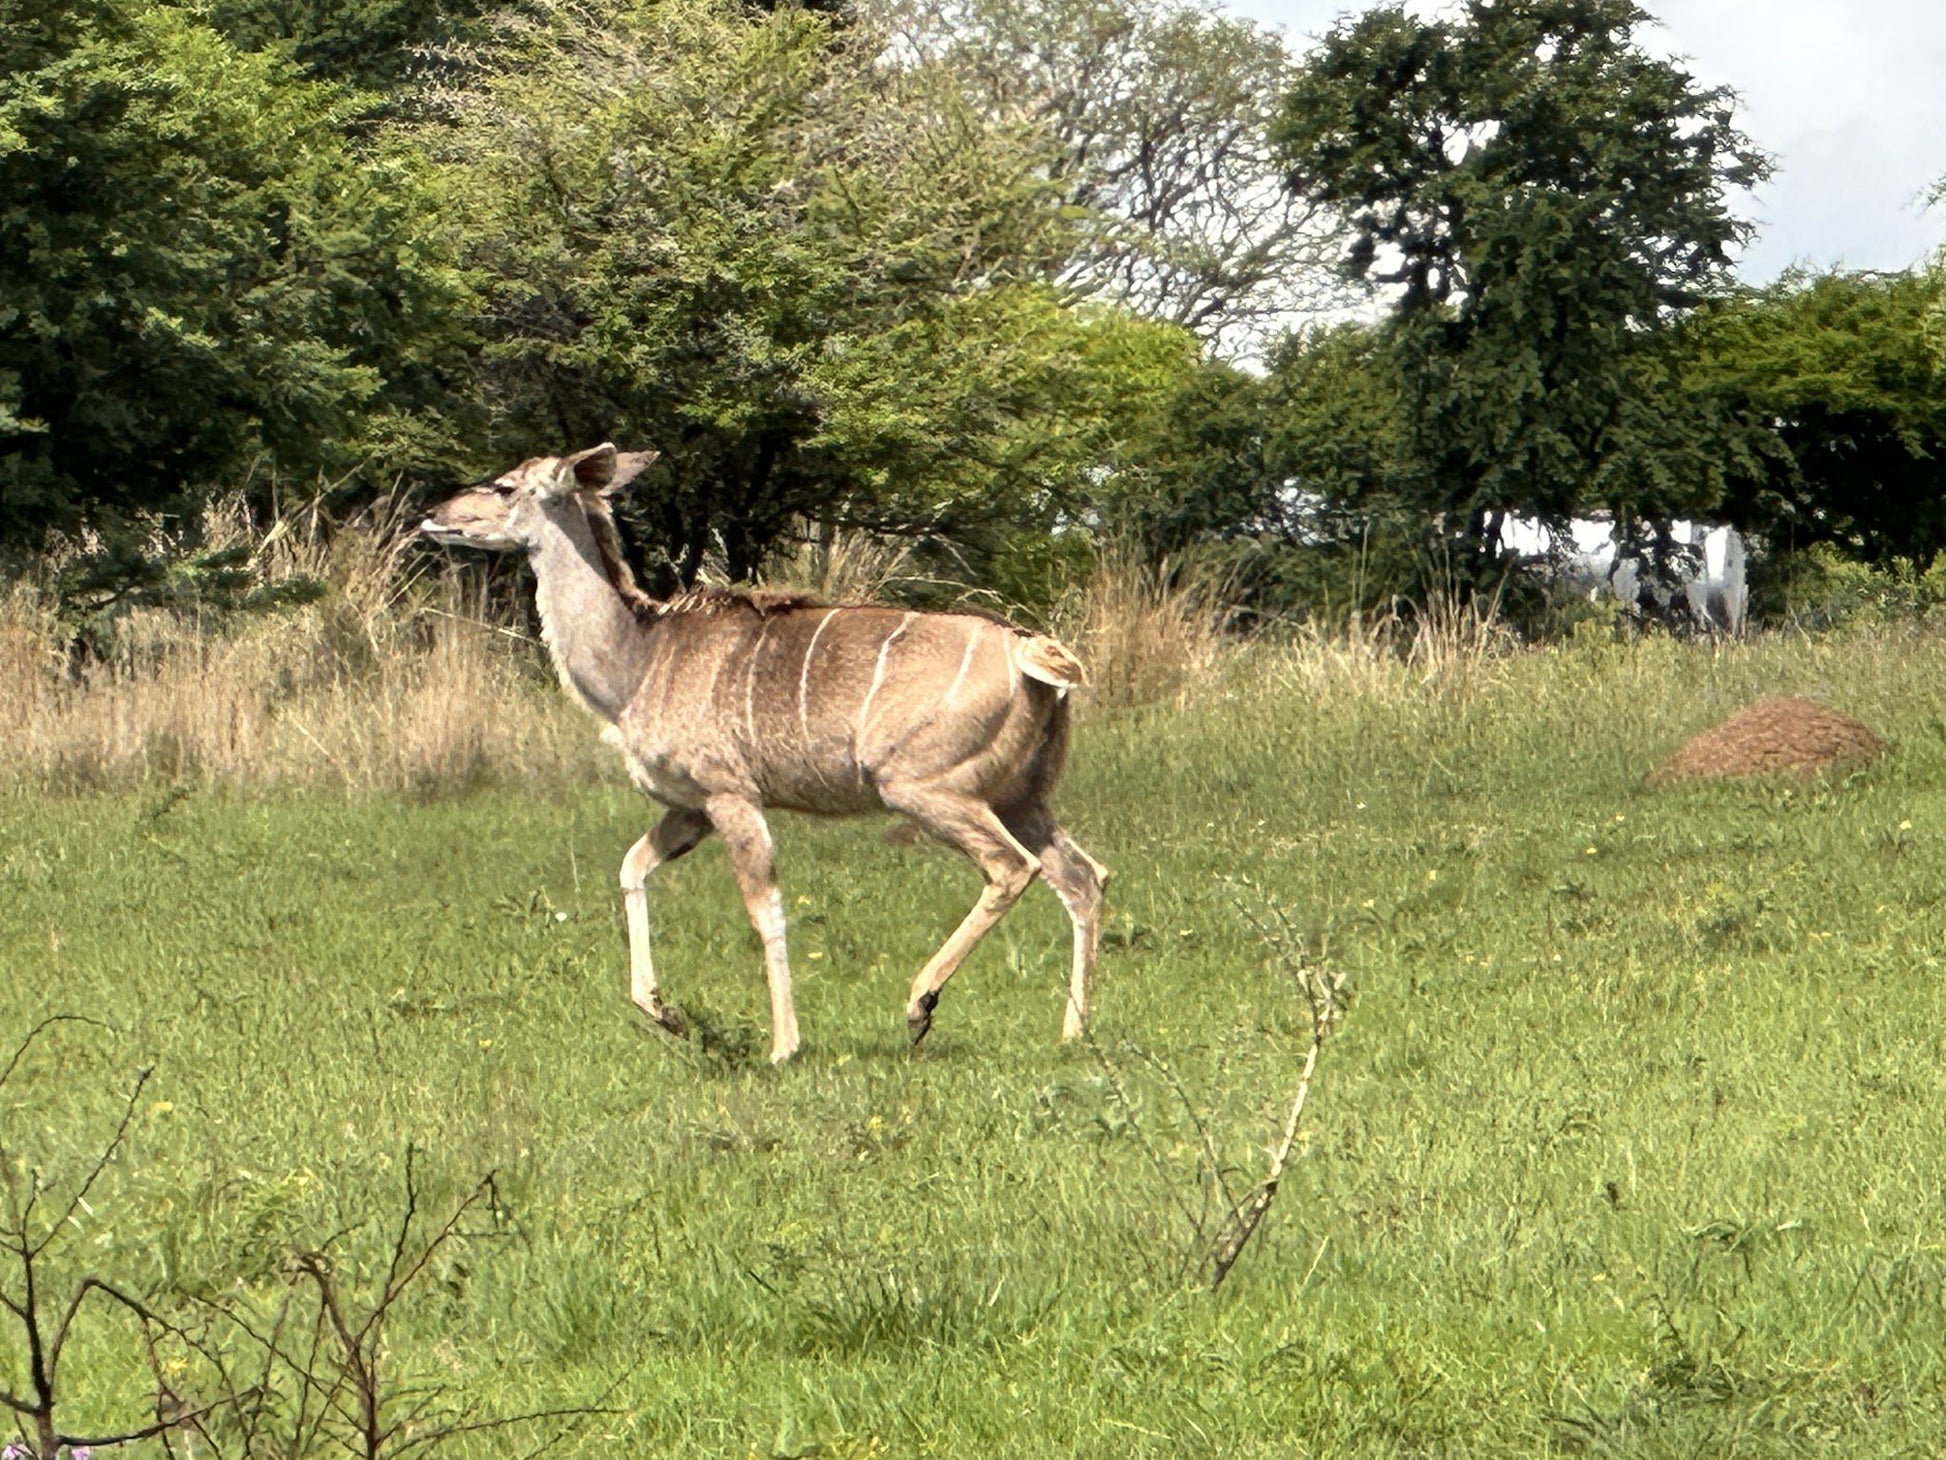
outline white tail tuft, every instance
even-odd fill
[[[1015,639],[1011,650],[1015,664],[1026,676],[1064,691],[1085,686],[1087,682],[1084,668],[1074,653],[1058,641],[1045,635],[1023,635]]]

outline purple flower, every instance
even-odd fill
[[[0,1452],[0,1460],[29,1460],[29,1452],[22,1443],[10,1442]]]

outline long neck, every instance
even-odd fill
[[[529,553],[536,579],[536,599],[545,644],[563,684],[601,718],[616,721],[641,682],[649,657],[649,632],[619,595],[606,574],[584,510],[571,497],[543,503],[543,515],[549,527]]]

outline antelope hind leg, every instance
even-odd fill
[[[632,846],[622,861],[619,880],[623,896],[629,941],[632,1002],[660,1026],[677,1035],[687,1033],[679,1013],[660,999],[652,958],[646,902],[646,883],[651,873],[661,864],[678,859],[694,848],[710,831],[710,822],[700,812],[671,808],[659,823]]]
[[[978,864],[986,883],[977,903],[914,980],[906,1013],[909,1037],[915,1045],[927,1035],[941,989],[980,940],[1016,902],[1039,870],[1039,861],[1027,850],[986,803],[960,794],[909,787],[889,787],[881,790],[887,804],[912,817],[932,836],[960,849]]]
[[[1008,812],[1004,818],[1021,843],[1038,856],[1041,873],[1070,916],[1073,936],[1069,994],[1065,1005],[1062,1040],[1071,1040],[1084,1036],[1090,1012],[1105,887],[1109,878],[1108,870],[1089,856],[1041,807]]]
[[[1069,996],[1064,1013],[1062,1040],[1080,1039],[1087,1031],[1098,954],[1102,906],[1109,873],[1063,831],[1057,828],[1052,843],[1041,854],[1043,874],[1069,913],[1073,926],[1073,947]]]

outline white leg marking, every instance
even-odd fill
[[[1096,954],[1095,927],[1085,921],[1081,904],[1063,886],[1050,882],[1072,921],[1070,986],[1064,1012],[1062,1036],[1063,1041],[1083,1037],[1086,1032]]]
[[[766,618],[751,653],[749,671],[746,682],[744,716],[746,739],[751,743],[755,743],[756,733],[754,721],[754,692],[760,655],[774,621]]]
[[[766,972],[771,1005],[773,1036],[772,1063],[781,1064],[799,1049],[800,1037],[794,1012],[786,936],[786,921],[780,892],[773,888],[765,901],[757,907],[754,918],[765,947]]]
[[[621,863],[619,881],[624,900],[631,961],[631,996],[634,1004],[653,1017],[660,1017],[660,1007],[651,952],[645,888],[647,877],[655,864],[650,835],[644,835],[631,848]]]
[[[801,727],[807,741],[811,737],[808,719],[808,686],[812,661],[818,640],[828,624],[839,610],[834,608],[827,611],[815,629],[806,651],[800,674],[799,697],[799,711]]]
[[[957,673],[941,702],[942,705],[950,704],[961,687],[968,673],[983,624],[975,624],[969,634],[968,641]]]
[[[773,889],[764,903],[759,906],[756,919],[760,935],[767,952],[778,942],[784,940],[786,933],[786,919],[780,891]]]

